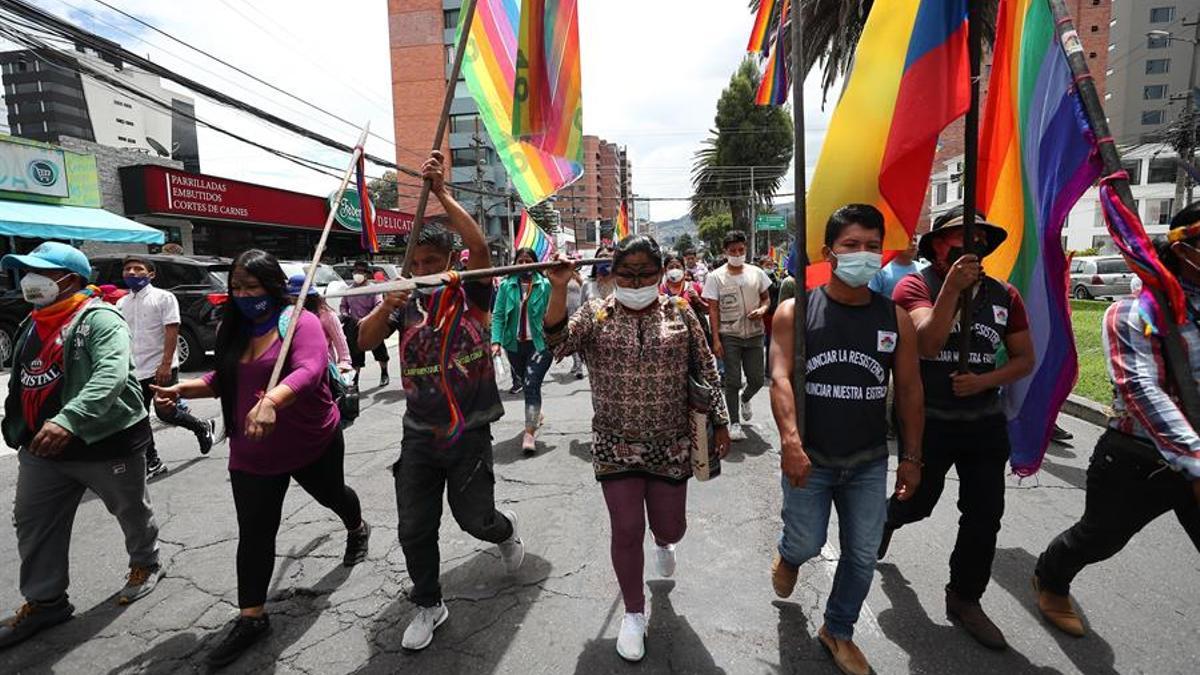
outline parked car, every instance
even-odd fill
[[[1071,260],[1070,271],[1071,294],[1074,298],[1083,300],[1097,298],[1108,298],[1113,299],[1130,293],[1133,274],[1124,259],[1119,256],[1105,256],[1101,257],[1078,257]]]
[[[181,370],[199,370],[205,355],[214,350],[216,328],[219,321],[219,310],[228,300],[226,281],[231,261],[226,258],[204,256],[144,255],[155,267],[154,286],[173,293],[179,302],[181,322],[177,349]],[[124,290],[123,269],[124,255],[92,256],[93,284],[112,284]]]
[[[382,273],[387,280],[393,280],[401,277],[399,265],[388,263],[371,263],[369,266],[370,275],[373,279],[377,273]],[[333,266],[333,268],[340,276],[344,280],[349,282],[353,275],[353,263],[340,263]]]
[[[346,288],[347,284],[331,265],[322,263],[318,267],[314,280],[314,284],[317,288],[318,292],[324,295],[331,290],[337,290]],[[310,262],[290,261],[281,261],[281,266],[287,278],[299,274],[305,274]],[[327,303],[336,313],[339,309],[341,298],[330,298]]]
[[[10,283],[5,285],[5,289],[0,295],[0,365],[7,367],[11,365],[18,327],[32,309],[32,305],[24,300],[22,292],[13,288],[14,284]],[[5,272],[4,276],[9,277],[11,273]]]

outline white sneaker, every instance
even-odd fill
[[[656,545],[656,568],[659,576],[666,578],[670,578],[674,575],[676,568],[675,544],[669,544],[665,546],[660,546]]]
[[[747,437],[740,424],[731,424],[729,427],[729,436],[731,441],[739,441],[746,440]]]
[[[623,618],[619,635],[617,641],[617,650],[619,655],[627,661],[636,662],[642,660],[645,654],[644,638],[647,631],[647,620],[644,613],[626,613]]]
[[[422,650],[431,643],[435,629],[445,622],[449,615],[448,609],[442,602],[432,607],[419,607],[416,614],[405,631],[402,641],[402,648],[413,651]]]
[[[745,400],[741,400],[739,408],[740,412],[740,420],[744,423],[748,423],[752,421],[753,417],[753,412],[750,405],[750,402]]]
[[[521,566],[525,555],[523,543],[518,534],[518,521],[515,512],[510,510],[502,513],[512,523],[513,531],[509,539],[498,544],[502,559],[508,573],[515,573]]]

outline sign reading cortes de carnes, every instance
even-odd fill
[[[56,197],[69,197],[65,159],[63,151],[59,150],[15,143],[0,143],[0,190]]]

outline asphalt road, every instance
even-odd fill
[[[609,560],[607,515],[589,464],[590,391],[556,365],[545,387],[547,428],[540,454],[528,459],[519,452],[520,400],[506,395],[507,416],[494,427],[498,502],[519,513],[528,555],[519,574],[505,576],[496,550],[461,533],[447,513],[442,526],[442,581],[451,615],[428,650],[406,655],[398,644],[412,612],[403,557],[396,541],[394,488],[388,466],[397,456],[403,400],[398,388],[377,389],[374,370],[365,375],[364,415],[347,432],[346,472],[375,528],[369,561],[349,572],[340,567],[344,536],[337,519],[294,486],[288,497],[268,606],[276,632],[230,668],[227,672],[330,673],[836,673],[815,637],[837,556],[835,528],[822,558],[805,565],[794,598],[780,602],[771,591],[768,569],[777,532],[780,499],[777,445],[765,392],[754,399],[755,429],[733,452],[716,481],[690,484],[689,533],[679,547],[676,578],[659,581],[648,572],[650,623],[647,658],[638,667],[622,663],[613,648],[622,610]],[[942,595],[957,518],[953,475],[932,519],[899,531],[871,590],[855,639],[880,673],[1195,673],[1199,668],[1200,558],[1176,522],[1167,516],[1151,524],[1118,557],[1085,571],[1074,587],[1091,635],[1075,640],[1048,629],[1037,616],[1029,581],[1035,558],[1053,536],[1071,524],[1082,511],[1086,461],[1100,430],[1066,417],[1062,424],[1076,434],[1075,448],[1054,447],[1039,477],[1009,484],[1005,519],[985,606],[1012,643],[1007,653],[988,652],[945,618]],[[201,458],[189,433],[171,428],[158,433],[161,452],[171,471],[150,486],[160,525],[167,576],[152,595],[123,610],[112,603],[127,570],[121,532],[99,501],[89,495],[77,514],[72,551],[72,598],[78,617],[0,655],[0,673],[184,673],[201,671],[200,660],[236,610],[234,559],[237,532],[225,465],[227,445]],[[20,604],[14,532],[0,527],[0,607],[9,612]],[[0,503],[11,504],[16,478],[16,458],[0,455]],[[193,407],[202,414],[216,414],[216,403],[204,400]]]

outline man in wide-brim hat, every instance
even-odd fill
[[[931,264],[918,273],[907,276],[897,284],[892,299],[909,313],[916,327],[925,397],[925,426],[922,457],[925,464],[920,488],[909,502],[891,499],[879,556],[884,557],[896,528],[924,519],[931,514],[941,494],[947,472],[954,465],[960,481],[958,506],[962,516],[950,564],[950,580],[946,587],[946,612],[983,645],[997,650],[1007,647],[1003,634],[984,612],[979,602],[989,580],[1004,505],[1005,475],[1010,449],[1000,388],[1028,375],[1034,367],[1034,354],[1024,302],[1012,285],[983,275],[980,260],[993,252],[1006,240],[1006,231],[979,216],[975,224],[973,242],[964,243],[963,208],[958,207],[936,219],[930,232],[920,240],[919,251]],[[959,371],[959,305],[964,292],[973,294],[967,373]],[[1008,361],[997,366],[997,353],[1004,348]]]

